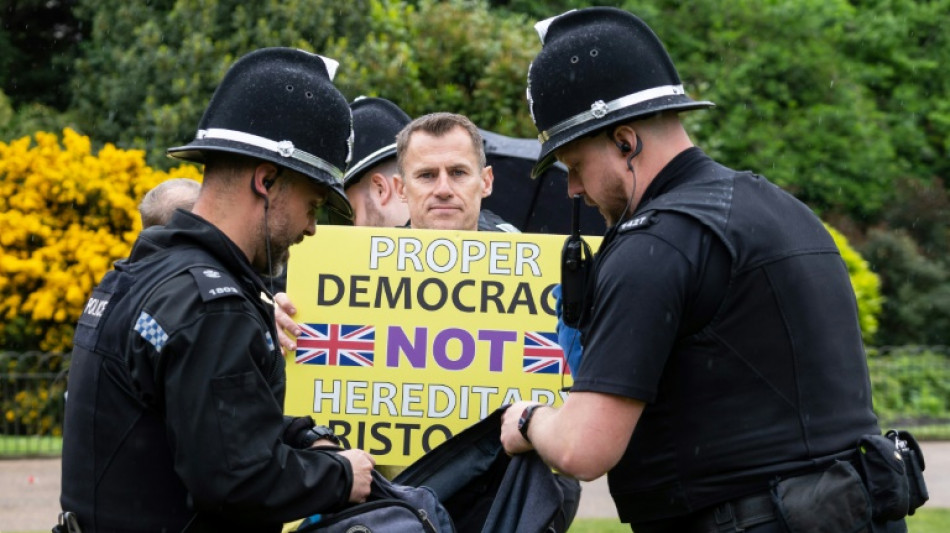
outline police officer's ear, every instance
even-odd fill
[[[265,201],[265,208],[269,208],[269,203],[268,194],[275,181],[280,174],[281,169],[273,164],[267,163],[261,163],[255,167],[253,176],[250,184],[252,192],[257,196]]]
[[[633,150],[634,143],[637,136],[636,131],[628,125],[622,125],[608,131],[608,135],[623,156],[629,155]]]
[[[369,177],[369,192],[378,198],[380,205],[384,205],[390,201],[395,195],[395,186],[382,172],[374,172]]]

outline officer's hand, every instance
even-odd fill
[[[523,401],[512,404],[503,414],[501,433],[501,442],[506,452],[510,455],[526,452],[532,450],[533,446],[523,438],[518,427],[519,419],[525,408],[538,402]]]
[[[372,470],[375,465],[375,461],[369,453],[359,449],[350,449],[339,452],[339,455],[347,459],[350,463],[353,476],[353,482],[349,500],[350,503],[360,503],[365,502],[370,493],[372,481]]]
[[[578,330],[566,325],[562,319],[562,309],[561,286],[559,283],[553,290],[552,293],[556,298],[556,304],[555,309],[558,320],[556,328],[558,342],[566,356],[567,363],[572,375],[575,375],[580,363],[583,351],[580,338],[580,334]]]
[[[280,345],[285,352],[292,352],[296,350],[296,342],[291,336],[296,337],[301,334],[301,330],[292,317],[298,312],[286,293],[280,292],[275,295],[275,320],[278,332],[278,340]]]

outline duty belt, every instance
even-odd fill
[[[764,492],[725,502],[698,514],[690,530],[705,533],[734,532],[772,521],[777,518],[774,504],[770,492]]]

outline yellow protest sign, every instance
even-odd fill
[[[567,394],[560,389],[572,383],[555,334],[555,299],[550,293],[560,278],[560,255],[565,237],[557,235],[435,231],[386,228],[319,226],[316,235],[293,248],[288,273],[288,292],[299,311],[295,319],[304,329],[296,353],[286,354],[288,385],[285,409],[289,415],[311,415],[320,423],[328,425],[349,445],[372,452],[379,464],[406,465],[500,406],[523,398],[560,405]]]

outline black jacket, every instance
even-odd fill
[[[293,420],[282,415],[285,387],[284,361],[279,348],[270,297],[241,250],[217,228],[195,215],[179,210],[168,225],[143,231],[127,260],[119,261],[94,292],[77,326],[70,370],[64,427],[62,509],[77,513],[83,531],[165,531],[230,530],[279,531],[283,522],[345,505],[353,483],[349,462],[331,452],[295,449],[289,444],[297,432],[314,424],[309,418]]]

